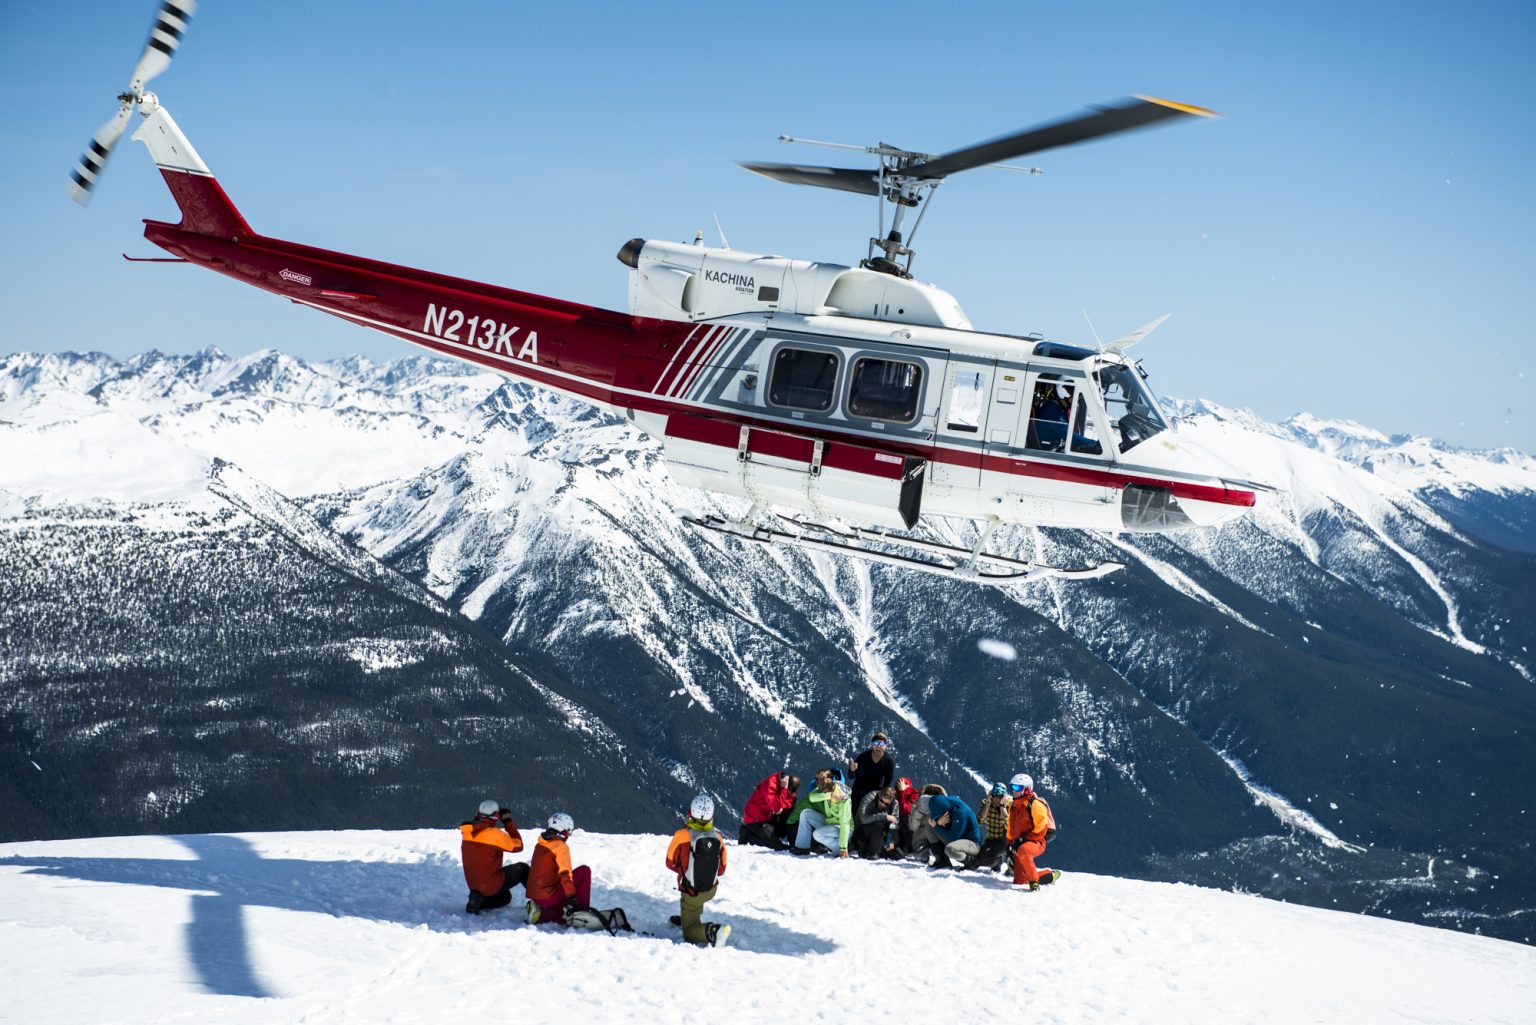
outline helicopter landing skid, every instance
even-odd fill
[[[955,546],[897,535],[880,529],[856,527],[838,527],[786,517],[780,517],[792,530],[783,530],[712,516],[683,518],[688,524],[765,545],[779,545],[848,556],[878,563],[903,567],[991,586],[1010,586],[1050,578],[1079,580],[1097,578],[1123,568],[1123,562],[1108,561],[1082,570],[1045,566]],[[904,550],[907,552],[883,550],[875,545]]]

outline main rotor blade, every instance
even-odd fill
[[[1093,107],[1088,112],[942,155],[930,161],[909,165],[902,174],[928,178],[940,178],[962,171],[1029,154],[1145,127],[1167,120],[1190,116],[1213,117],[1220,115],[1204,108],[1148,97],[1131,97],[1113,104]]]
[[[196,0],[163,0],[143,52],[134,70],[128,91],[138,96],[146,83],[162,72],[169,66],[196,7]]]
[[[133,103],[127,99],[120,103],[119,111],[95,133],[70,175],[68,190],[72,198],[81,205],[85,205],[114,147],[124,132],[133,110]]]
[[[870,170],[823,167],[819,166],[740,162],[740,166],[754,172],[776,180],[790,183],[822,187],[868,195],[876,195],[879,191],[878,173]]]

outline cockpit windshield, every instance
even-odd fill
[[[1112,430],[1118,442],[1120,452],[1127,452],[1138,444],[1165,430],[1168,426],[1135,367],[1123,364],[1102,362],[1094,374],[1099,383]]]

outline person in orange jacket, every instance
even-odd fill
[[[1033,780],[1028,774],[1019,773],[1012,778],[1009,787],[1012,797],[1008,827],[1009,851],[1014,859],[1013,885],[1028,885],[1029,891],[1037,891],[1041,885],[1053,883],[1063,874],[1058,870],[1037,867],[1035,859],[1042,855],[1048,842],[1054,835],[1056,830],[1054,817],[1046,802],[1033,792]]]
[[[590,907],[591,869],[584,865],[573,869],[567,841],[574,828],[572,817],[561,811],[550,816],[533,854],[525,889],[528,898],[526,908],[529,924],[549,922],[565,925],[567,914]]]
[[[517,854],[523,850],[523,842],[510,812],[496,800],[482,801],[475,817],[461,824],[461,860],[469,892],[465,909],[468,914],[477,914],[482,910],[506,906],[511,900],[511,889],[526,882],[529,870],[528,863],[518,862],[503,867],[503,853]]]
[[[723,838],[713,825],[714,802],[708,795],[700,794],[692,800],[686,825],[674,834],[666,855],[665,866],[676,873],[681,905],[680,914],[671,918],[671,923],[682,927],[684,938],[693,944],[719,947],[725,945],[731,933],[731,925],[701,921],[704,905],[717,894],[718,878],[726,872],[727,854]]]

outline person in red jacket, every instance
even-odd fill
[[[526,882],[529,870],[527,863],[519,862],[503,866],[503,854],[522,852],[523,843],[510,812],[496,801],[488,799],[482,802],[475,817],[461,824],[461,860],[469,892],[465,909],[467,913],[477,914],[482,910],[506,906],[511,900],[511,889]]]
[[[591,869],[584,865],[573,869],[567,841],[574,828],[572,817],[562,811],[551,815],[535,847],[525,888],[528,897],[526,908],[529,924],[547,923],[564,924],[569,913],[590,907]]]
[[[912,811],[917,805],[919,793],[908,777],[900,777],[896,784],[897,797],[899,806],[898,838],[897,843],[898,850],[904,855],[910,854],[913,849]]]
[[[799,777],[781,770],[766,778],[757,785],[744,808],[738,842],[743,845],[757,845],[782,850],[787,844],[787,817],[795,802],[800,783]]]
[[[1023,772],[1012,777],[1009,787],[1012,797],[1007,836],[1014,866],[1013,885],[1027,885],[1030,891],[1037,891],[1041,885],[1053,883],[1063,874],[1057,870],[1037,867],[1035,859],[1042,855],[1049,840],[1055,833],[1055,820],[1046,802],[1033,792],[1033,779]]]

